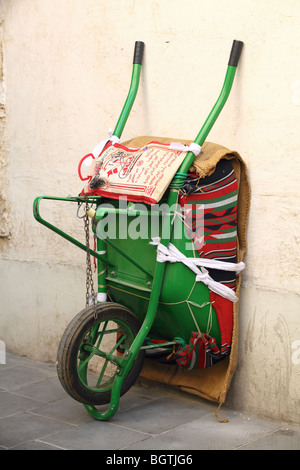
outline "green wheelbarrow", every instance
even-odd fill
[[[188,354],[193,340],[213,340],[210,357],[214,357],[215,348],[221,350],[220,326],[216,312],[210,298],[210,290],[232,301],[236,301],[233,290],[216,282],[208,275],[207,268],[213,266],[201,257],[191,241],[184,219],[178,212],[178,195],[186,183],[191,165],[219,115],[230,93],[243,44],[235,40],[232,46],[224,83],[220,94],[209,115],[192,145],[184,150],[182,160],[163,193],[160,206],[143,199],[144,204],[138,204],[135,198],[121,198],[101,191],[103,180],[92,186],[96,174],[94,165],[94,176],[82,177],[80,161],[79,174],[82,180],[88,179],[90,189],[100,189],[83,192],[80,196],[66,198],[43,196],[35,199],[33,210],[35,219],[87,253],[87,290],[86,307],[70,322],[61,339],[58,351],[57,370],[61,384],[70,396],[85,405],[86,410],[97,420],[108,420],[116,413],[121,396],[134,384],[141,371],[145,357],[168,362],[176,358],[179,365],[183,359],[182,351]],[[86,244],[82,243],[40,216],[40,200],[74,202],[78,210],[83,207],[86,233]],[[103,155],[121,136],[136,96],[139,84],[144,44],[136,41],[135,46],[131,84],[125,103],[112,136],[98,147],[95,155],[87,155],[103,166]],[[91,255],[97,260],[97,292],[93,289]],[[224,269],[217,260],[217,268],[238,272],[243,268],[238,264],[228,262]],[[143,236],[133,237],[132,227],[143,227]],[[91,225],[96,245],[92,250],[89,239]],[[113,233],[103,230],[109,225],[108,221],[112,221]]]

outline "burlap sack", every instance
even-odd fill
[[[174,365],[166,365],[146,359],[141,373],[141,377],[150,380],[173,386],[190,393],[221,404],[225,402],[226,396],[237,365],[238,357],[238,343],[239,321],[238,312],[239,304],[237,301],[234,305],[233,332],[231,350],[230,355],[222,361],[209,368],[189,371]],[[238,153],[230,150],[217,144],[206,142],[202,147],[202,152],[195,158],[193,169],[201,177],[205,177],[213,173],[219,160],[223,158],[231,160],[237,177],[238,185],[238,261],[242,261],[246,250],[246,233],[250,201],[250,189],[246,165]],[[180,139],[142,136],[123,143],[124,145],[140,147],[153,140],[156,140],[163,143],[180,142],[185,144],[189,144],[193,141]],[[239,297],[241,279],[239,274],[237,281],[236,293]]]

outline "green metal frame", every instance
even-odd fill
[[[76,246],[80,248],[85,251],[87,251],[86,245],[80,242],[76,239],[52,224],[47,221],[41,217],[40,212],[40,202],[43,200],[50,200],[61,201],[76,202],[77,204],[87,202],[92,204],[99,203],[102,197],[82,198],[84,197],[60,197],[43,196],[35,198],[33,205],[33,210],[34,218],[40,223],[45,226]],[[90,253],[97,259],[107,265],[112,265],[105,257],[90,249]]]
[[[122,384],[140,350],[149,334],[155,318],[162,288],[165,269],[165,263],[156,263],[154,277],[134,261],[129,259],[133,263],[146,274],[151,281],[152,285],[148,309],[140,330],[133,342],[126,357],[118,357],[118,371],[115,375],[111,395],[111,400],[108,409],[103,412],[97,410],[95,406],[89,405],[84,405],[88,412],[96,419],[104,421],[110,419],[118,409]],[[236,71],[236,66],[228,65],[222,89],[218,98],[195,140],[196,143],[202,146],[226,102],[231,90]],[[141,65],[134,63],[132,73],[130,88],[123,108],[113,134],[120,138],[132,107],[138,90],[141,69]],[[86,251],[86,247],[80,242],[48,222],[40,216],[39,205],[41,200],[45,199],[80,203],[87,198],[75,197],[62,198],[56,197],[37,197],[34,202],[34,216],[36,220],[78,247]],[[170,208],[174,207],[177,201],[178,191],[183,185],[189,169],[193,162],[195,157],[192,152],[188,152],[181,166],[171,182],[169,194],[167,202]],[[90,249],[91,254],[98,260],[99,292],[106,292],[106,276],[105,267],[113,268],[112,264],[101,254]],[[172,220],[174,215],[171,211],[164,218],[162,230],[162,234],[171,233]],[[120,255],[128,258],[127,254],[118,249],[109,239],[105,241],[98,239],[97,251],[105,251],[105,243],[108,243],[118,251]],[[99,205],[102,197],[89,197],[88,202]],[[160,241],[164,246],[169,246],[170,236],[162,237]],[[133,213],[125,209],[125,213],[129,216]],[[166,226],[171,229],[165,231]],[[154,347],[162,346],[159,344]]]
[[[132,69],[132,74],[130,86],[128,94],[124,105],[114,130],[114,135],[120,138],[128,118],[134,102],[136,97],[139,85],[140,80],[141,68],[141,64],[134,63]]]

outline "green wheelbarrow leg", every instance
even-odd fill
[[[116,413],[119,407],[120,395],[123,382],[139,352],[150,330],[156,315],[157,307],[159,299],[165,267],[165,263],[158,263],[157,266],[153,284],[153,288],[150,299],[148,310],[141,328],[128,352],[128,356],[124,358],[120,367],[119,372],[115,375],[114,382],[112,386],[110,403],[108,409],[105,411],[100,411],[93,405],[84,404],[84,407],[93,418],[98,420],[105,421],[111,419]]]
[[[124,378],[120,376],[116,376],[115,381],[112,388],[111,395],[111,399],[109,407],[107,410],[102,412],[98,410],[94,405],[90,405],[84,404],[85,408],[92,417],[97,420],[106,421],[110,419],[115,415],[117,411],[119,406],[120,396],[121,389]]]
[[[110,404],[107,410],[102,412],[97,410],[97,408],[93,405],[84,405],[85,408],[94,419],[105,421],[113,417],[118,410],[120,398],[120,394],[123,382],[139,352],[150,330],[155,318],[160,295],[165,268],[165,263],[157,263],[156,269],[153,281],[153,286],[150,298],[148,309],[143,323],[128,352],[127,357],[119,360],[119,372],[115,377],[112,387]],[[162,243],[168,244],[170,239],[165,239]],[[170,215],[170,221],[172,216]]]

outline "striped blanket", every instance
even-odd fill
[[[237,257],[237,179],[230,160],[222,159],[218,164],[214,173],[208,177],[200,179],[196,174],[189,174],[186,182],[182,189],[182,193],[179,200],[181,206],[191,205],[192,209],[189,213],[189,219],[185,220],[186,230],[193,240],[200,257],[236,263]],[[208,367],[223,358],[229,353],[232,339],[233,321],[233,306],[232,302],[210,291],[210,299],[217,314],[221,335],[221,349],[217,348],[215,339],[205,335],[192,332],[189,344],[185,347],[178,350],[175,355],[176,363],[188,369]],[[235,273],[213,269],[208,269],[210,276],[216,281],[223,283],[231,289],[235,289],[236,282]],[[198,217],[204,217],[204,224],[199,223]],[[204,206],[200,212],[198,208],[200,204]],[[204,240],[203,237],[203,225],[204,227]],[[196,232],[201,229],[201,233]]]
[[[201,257],[236,263],[237,255],[237,181],[236,176],[230,161],[223,159],[218,164],[215,171],[211,176],[201,179],[196,175],[190,174],[183,188],[183,193],[180,198],[180,206],[188,205],[192,206],[190,220],[186,220],[187,233],[194,238],[194,244]],[[210,269],[210,274],[213,279],[223,283],[234,290],[235,287],[235,276],[230,272],[214,270]],[[199,212],[196,207],[203,204],[203,210],[201,211],[204,216],[204,244],[202,238],[203,233],[197,234],[197,226],[203,231],[203,225],[197,222],[197,216],[199,216]],[[201,239],[201,243],[196,242]]]

